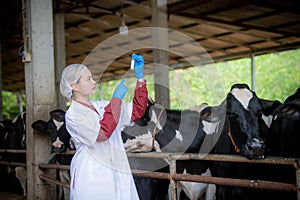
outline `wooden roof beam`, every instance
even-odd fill
[[[170,4],[167,5],[168,8],[167,9],[168,15],[183,11],[184,10],[185,10],[196,7],[196,6],[200,6],[207,3],[211,2],[211,0],[192,0],[186,1],[182,0],[184,1],[180,1]]]
[[[89,6],[89,4],[97,0],[89,0],[77,1],[79,2],[72,0],[73,1],[65,0],[59,0],[54,3],[56,3],[54,7],[55,7],[55,12],[59,12],[64,13],[70,12],[78,8],[85,7]],[[63,8],[60,8],[60,7],[62,3],[69,4],[70,4],[70,5]]]
[[[300,37],[300,33],[290,32],[282,30],[275,29],[271,27],[265,27],[247,24],[239,22],[232,21],[228,21],[211,17],[204,16],[200,15],[196,15],[185,13],[179,13],[175,15],[182,16],[194,19],[201,19],[206,21],[219,23],[244,28],[258,30],[273,33],[275,33],[292,37]]]

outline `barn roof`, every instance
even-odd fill
[[[177,52],[169,51],[169,66],[179,68],[185,68],[190,66],[194,63],[204,63],[212,60],[216,62],[229,60],[267,53],[291,49],[300,48],[300,14],[298,9],[300,2],[296,0],[253,0],[249,1],[245,0],[168,0],[168,29],[175,31],[175,35],[170,35],[169,42],[172,48],[180,49],[184,56]],[[135,48],[144,55],[146,63],[153,63],[152,49],[148,47],[150,41],[144,30],[152,26],[151,19],[151,0],[145,0],[54,0],[54,12],[63,13],[65,18],[65,28],[66,60],[67,64],[86,62],[86,57],[102,42],[114,36],[119,33],[119,28],[122,24],[122,18],[130,31],[134,29],[134,38],[129,38],[131,42],[118,41],[118,37],[109,45],[102,45],[99,49],[102,53],[113,54],[119,49],[127,46],[134,40]],[[22,51],[22,0],[13,0],[11,1],[1,1],[1,25],[0,29],[2,57],[3,90],[14,91],[21,91],[25,89],[24,67],[18,54]],[[119,57],[109,64],[108,68],[102,69],[96,67],[108,62],[98,57],[89,60],[90,64],[94,66],[94,70],[102,73],[102,82],[118,78],[128,70],[128,64],[130,60],[128,54],[133,52],[121,52]],[[191,39],[205,49],[206,53],[211,59],[203,59],[194,53],[187,54],[193,51],[191,45],[187,45],[190,41],[181,40],[180,33]],[[142,28],[140,32],[134,28]]]

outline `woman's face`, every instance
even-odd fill
[[[83,97],[88,97],[86,96],[92,95],[96,93],[96,83],[92,77],[92,74],[88,68],[84,68],[83,71],[78,83],[76,83],[74,88],[72,89],[75,91],[80,95]]]

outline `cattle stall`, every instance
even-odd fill
[[[170,174],[161,172],[155,172],[136,170],[132,170],[134,176],[140,176],[161,179],[170,179],[170,188],[172,192],[170,199],[177,199],[176,195],[177,181],[186,181],[207,183],[218,184],[226,186],[235,186],[252,188],[266,190],[275,190],[287,192],[297,192],[299,197],[300,176],[299,163],[300,159],[292,158],[270,157],[260,160],[249,160],[241,156],[225,155],[215,155],[193,154],[164,153],[163,153],[152,152],[150,153],[127,153],[128,157],[140,157],[152,159],[168,159],[170,163]],[[237,179],[228,178],[208,177],[198,175],[180,174],[176,173],[176,160],[195,160],[218,161],[238,162],[249,163],[259,163],[279,165],[293,165],[295,168],[295,175],[299,186],[291,184],[269,181]],[[51,169],[60,170],[68,170],[70,169],[69,165],[49,164],[39,163],[39,168],[43,170]],[[69,188],[69,184],[64,183],[58,180],[52,178],[42,173],[39,178],[44,181],[63,187]],[[26,163],[10,162],[0,161],[1,166],[2,165],[19,166],[26,167]],[[13,153],[22,154],[26,153],[26,150],[1,150],[0,153]],[[74,151],[70,151],[62,154],[74,154]]]
[[[1,181],[5,180],[4,184],[11,190],[7,191],[2,187],[3,182],[1,182],[0,199],[26,199],[26,189],[26,181],[24,176],[23,176],[26,171],[26,164],[25,162],[21,162],[14,157],[14,159],[7,159],[6,155],[7,156],[22,155],[20,156],[26,155],[26,150],[22,149],[0,149],[0,165],[10,167],[11,171],[14,171],[15,175],[14,180],[19,182],[19,185],[13,185],[13,183],[17,183],[10,180],[6,178],[12,178],[12,176],[7,177],[6,174],[2,174],[3,172],[2,170],[1,173]],[[22,190],[23,194],[23,195],[19,194]],[[7,172],[8,173],[7,175],[11,173]],[[14,194],[11,192],[14,191]],[[4,191],[1,190],[4,189]]]
[[[60,69],[56,68],[65,66],[66,56],[68,59],[68,63],[74,63],[79,56],[73,54],[68,49],[70,44],[76,43],[80,48],[72,47],[72,49],[83,50],[83,55],[91,50],[89,45],[82,44],[80,41],[88,41],[90,44],[90,38],[94,39],[99,36],[106,35],[101,33],[111,33],[118,29],[118,25],[104,30],[98,34],[86,33],[88,39],[80,37],[80,39],[72,37],[78,34],[70,34],[69,30],[83,29],[85,33],[89,30],[94,30],[94,28],[81,26],[84,24],[77,25],[76,19],[82,17],[68,17],[64,18],[64,14],[71,15],[79,13],[64,13],[63,10],[52,10],[53,6],[52,4],[61,1],[56,1],[46,0],[42,1],[36,0],[22,0],[22,2],[16,1],[23,5],[22,10],[22,20],[18,17],[18,21],[22,21],[23,31],[24,32],[14,31],[19,35],[23,36],[19,42],[15,42],[15,37],[12,37],[17,46],[22,52],[23,56],[21,58],[23,63],[17,65],[22,66],[21,70],[16,70],[16,72],[22,72],[24,67],[25,74],[21,78],[23,83],[21,88],[26,90],[26,97],[28,116],[27,123],[29,124],[38,119],[43,119],[48,113],[48,111],[57,106],[56,97],[61,97],[60,95],[56,95]],[[217,61],[230,59],[262,53],[299,47],[299,40],[294,44],[288,41],[293,36],[297,38],[297,34],[284,29],[284,24],[280,25],[282,28],[272,28],[276,32],[268,35],[276,35],[268,37],[260,36],[259,32],[271,31],[270,27],[274,26],[272,22],[270,26],[253,25],[249,25],[249,22],[240,19],[233,25],[238,25],[247,24],[246,28],[241,28],[241,30],[253,29],[258,28],[256,33],[259,37],[257,42],[253,41],[249,42],[243,40],[239,42],[234,35],[239,33],[233,30],[225,30],[234,40],[234,44],[240,44],[243,49],[247,48],[248,50],[244,52],[238,52],[237,46],[231,44],[233,42],[227,42],[229,46],[220,47],[216,47],[217,42],[211,42],[213,45],[211,49],[215,49],[219,51],[212,51],[212,55],[219,55],[213,59]],[[49,197],[50,188],[42,181],[47,179],[46,172],[39,169],[37,165],[47,159],[49,142],[46,137],[38,134],[33,134],[32,128],[27,131],[27,150],[26,154],[27,158],[28,186],[28,199]],[[155,10],[144,12],[145,6],[138,6],[138,10],[142,10],[141,15],[137,21],[146,21],[147,24],[160,27],[168,27],[167,20],[179,17],[174,15],[182,11],[182,6],[187,8],[193,8],[198,4],[202,7],[202,3],[195,1],[174,1],[169,7],[168,15],[167,10],[166,1],[153,0],[151,5],[155,8],[159,6],[159,10],[164,10],[166,13],[159,13]],[[162,84],[157,84],[158,87],[155,93],[157,100],[159,98],[168,100],[168,92],[162,89],[161,85],[168,85],[167,71],[161,68],[156,67],[156,72],[157,82]],[[153,55],[155,62],[166,61],[167,55],[159,49],[169,48],[164,46],[167,42],[159,37],[157,41],[164,41],[157,44],[157,50]],[[202,28],[202,20],[197,17],[195,22],[183,24],[179,21],[191,21],[189,20],[178,20],[171,24],[177,24],[181,27],[189,28],[191,25],[201,27],[196,31],[212,30],[212,27],[206,28]],[[211,40],[213,34],[224,46],[224,39],[220,39],[220,33],[205,33],[201,37],[200,41]],[[260,13],[256,16],[241,16],[243,18],[250,20],[254,18],[259,19],[275,13],[275,10],[268,13]],[[220,22],[226,22],[227,20],[214,19],[214,17],[201,16],[209,22],[205,26]],[[11,60],[12,56],[3,54],[2,58],[9,58],[9,65],[4,62],[4,69],[11,69],[10,64],[15,65],[17,64]],[[70,10],[81,8],[81,2],[70,1]],[[68,48],[65,49],[64,19],[67,24],[72,24],[71,28],[66,28],[67,39],[66,43]],[[113,12],[106,10],[110,16],[116,17],[110,13],[121,13],[120,4],[113,8]],[[218,5],[223,6],[224,2],[218,2],[212,1],[211,5],[205,7],[210,7],[221,11],[222,9],[214,7]],[[165,177],[170,177],[171,183],[176,187],[176,174],[172,174]],[[271,2],[271,8],[279,7],[285,10],[292,10]],[[171,172],[176,170],[176,159],[171,161]],[[3,165],[21,165],[21,163],[3,161]],[[20,59],[16,49],[2,52],[14,52],[18,60]],[[133,6],[137,6],[136,2],[129,2],[125,7]],[[233,52],[225,57],[218,52]],[[150,59],[152,52],[146,49],[147,57]],[[110,5],[111,2],[107,3],[92,1],[88,1],[90,2]],[[286,26],[290,26],[294,19],[292,12],[292,21],[288,21]],[[148,2],[140,2],[146,5],[146,9],[149,9]],[[282,35],[279,42],[273,42],[277,41],[278,35]],[[225,27],[232,27],[233,23],[229,23]],[[265,47],[266,43],[270,43],[272,47]],[[5,76],[5,73],[3,77],[12,77],[15,79],[16,76]],[[297,7],[292,4],[288,4],[289,7]],[[151,13],[151,21],[149,17],[146,13]],[[9,19],[12,17],[1,17],[4,19]],[[260,38],[268,38],[266,42]],[[166,66],[169,62],[161,62]],[[285,21],[274,19],[270,21]],[[55,193],[52,188],[51,196]],[[53,8],[60,8],[59,4]],[[17,86],[15,80],[12,85]],[[58,165],[57,168],[66,168]],[[20,48],[20,42],[22,42],[22,48]],[[120,59],[121,63],[127,63]],[[70,23],[69,19],[75,20]],[[94,19],[88,17],[89,21]],[[53,24],[53,17],[56,21]],[[226,6],[225,7],[232,8],[232,6]],[[247,32],[243,30],[243,35]],[[4,50],[8,46],[3,46]],[[120,45],[116,47],[120,50]],[[246,5],[251,8],[254,6]],[[179,66],[183,63],[177,63]],[[167,158],[173,158],[168,155]],[[6,40],[1,41],[3,44]],[[236,7],[240,6],[232,4]],[[267,10],[261,8],[262,11]],[[29,80],[25,82],[24,79]],[[175,28],[179,30],[177,26]]]
[[[11,153],[22,154],[26,154],[26,150],[10,149],[0,149],[0,153]],[[17,166],[26,167],[26,163],[18,162],[12,162],[4,161],[0,160],[0,164],[5,165],[13,166]]]
[[[169,192],[171,191],[170,195],[170,199],[174,200],[177,199],[176,191],[177,187],[177,181],[184,181],[208,183],[226,186],[235,186],[255,189],[264,190],[278,191],[285,192],[297,192],[297,199],[300,198],[299,194],[300,178],[300,171],[299,158],[268,157],[264,159],[258,160],[250,160],[245,158],[241,156],[231,155],[216,155],[195,154],[187,153],[183,154],[173,153],[163,153],[152,152],[148,153],[127,153],[128,157],[136,157],[154,159],[166,159],[169,161],[170,173],[156,172],[137,170],[132,169],[133,176],[138,176],[154,178],[159,179],[166,179],[170,180]],[[271,181],[236,179],[231,178],[209,177],[197,175],[181,174],[176,173],[176,160],[193,160],[216,161],[221,161],[241,163],[269,164],[272,165],[292,165],[295,169],[295,173],[297,184],[291,184]],[[42,170],[52,169],[61,170],[68,170],[71,168],[67,165],[51,164],[40,163],[38,167]],[[50,177],[44,174],[40,174],[39,178],[50,183],[69,188],[69,185],[61,182]],[[62,154],[73,154],[75,151],[70,151]]]

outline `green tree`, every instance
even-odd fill
[[[193,106],[205,103],[212,105],[216,105],[222,102],[229,91],[231,86],[236,83],[246,83],[251,87],[251,58],[244,58],[235,60],[210,64],[203,66],[194,67],[183,69],[171,70],[169,74],[170,84],[170,97],[171,109],[187,109]],[[272,100],[278,100],[284,102],[285,98],[295,92],[300,85],[300,49],[285,51],[277,53],[273,53],[256,56],[255,57],[256,94],[261,98]],[[11,119],[16,116],[19,112],[15,94],[10,92],[3,91],[3,113],[4,119]],[[103,99],[110,100],[113,92],[120,80],[115,80],[102,83],[102,91]],[[129,90],[124,100],[131,102],[136,82],[136,78],[128,78],[125,83],[128,86]],[[146,77],[149,96],[154,98],[154,83],[153,75],[147,75]],[[100,92],[98,87],[98,93],[92,98],[100,100]]]
[[[172,70],[169,74],[170,84],[170,97],[172,109],[186,109],[190,107],[204,103],[211,105],[216,105],[222,102],[233,84],[238,83],[247,83],[251,89],[251,58],[244,58],[235,60],[210,64],[202,66],[185,69]],[[255,56],[256,93],[261,98],[272,100],[276,99],[282,101],[288,96],[295,92],[300,85],[300,49],[299,49]],[[107,82],[102,84],[104,99],[110,99],[113,91],[119,82],[119,80]],[[125,100],[130,101],[133,95],[133,90],[136,79],[132,78],[126,81],[126,85],[130,88]],[[146,76],[149,95],[154,99],[154,92],[153,75]],[[206,75],[210,73],[212,75]]]
[[[10,92],[6,91],[2,91],[2,101],[3,99],[2,105],[3,119],[13,119],[20,113],[19,108],[17,101],[17,99],[15,93]],[[25,105],[25,95],[23,95],[23,108]]]

